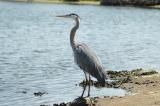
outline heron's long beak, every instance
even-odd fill
[[[59,15],[55,17],[64,17],[64,18],[68,16],[69,15]]]

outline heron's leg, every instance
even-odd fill
[[[85,75],[86,83],[84,83],[83,87],[83,91],[81,95],[82,99],[83,98],[84,92],[85,92],[88,81],[87,75],[85,71],[83,69],[83,71]]]
[[[88,98],[90,95],[90,90],[91,80],[90,73],[89,75],[89,81],[88,94]]]
[[[81,98],[83,98],[84,93],[86,89],[87,84],[86,83],[83,87],[83,91],[81,95]]]
[[[84,71],[83,71],[85,75],[86,83],[87,85],[88,82],[87,73]]]

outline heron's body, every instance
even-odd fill
[[[76,63],[81,69],[89,74],[95,78],[96,78],[99,83],[104,84],[105,82],[105,74],[104,69],[101,63],[101,62],[94,52],[92,51],[91,50],[86,44],[77,44],[75,49],[77,49],[73,51],[74,53],[74,58]]]
[[[70,33],[70,43],[73,51],[75,63],[82,69],[85,74],[86,80],[87,81],[88,81],[86,73],[87,74],[88,72],[89,76],[89,83],[90,81],[90,75],[96,78],[98,82],[104,85],[105,83],[106,76],[105,73],[104,69],[100,60],[94,52],[85,44],[84,43],[80,44],[76,41],[75,36],[75,34],[78,28],[79,28],[79,24],[80,20],[78,15],[71,13],[73,14],[70,14],[62,16],[57,16],[60,17],[66,17],[74,19],[76,23],[74,27],[72,29]],[[83,97],[83,93],[84,93],[83,91],[82,95]],[[89,92],[88,95],[89,97]]]

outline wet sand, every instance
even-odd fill
[[[121,85],[123,86],[131,92],[131,95],[127,95],[123,97],[115,97],[101,98],[97,100],[96,106],[160,106],[160,75],[158,74],[153,74],[155,75],[138,76],[134,77],[134,78],[132,83],[125,83]]]

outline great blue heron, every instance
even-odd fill
[[[77,42],[75,38],[75,34],[78,28],[79,28],[80,18],[77,14],[72,13],[70,14],[58,16],[56,17],[60,17],[71,18],[76,22],[75,26],[71,29],[70,36],[70,43],[73,51],[75,63],[82,69],[85,75],[86,81],[87,83],[88,81],[87,74],[89,74],[89,81],[88,96],[90,96],[90,83],[91,79],[90,75],[96,78],[98,82],[102,84],[103,86],[105,83],[106,76],[105,71],[100,60],[97,56],[86,44],[82,43],[83,44],[77,43]],[[86,89],[84,89],[81,96],[82,98],[85,90]]]

